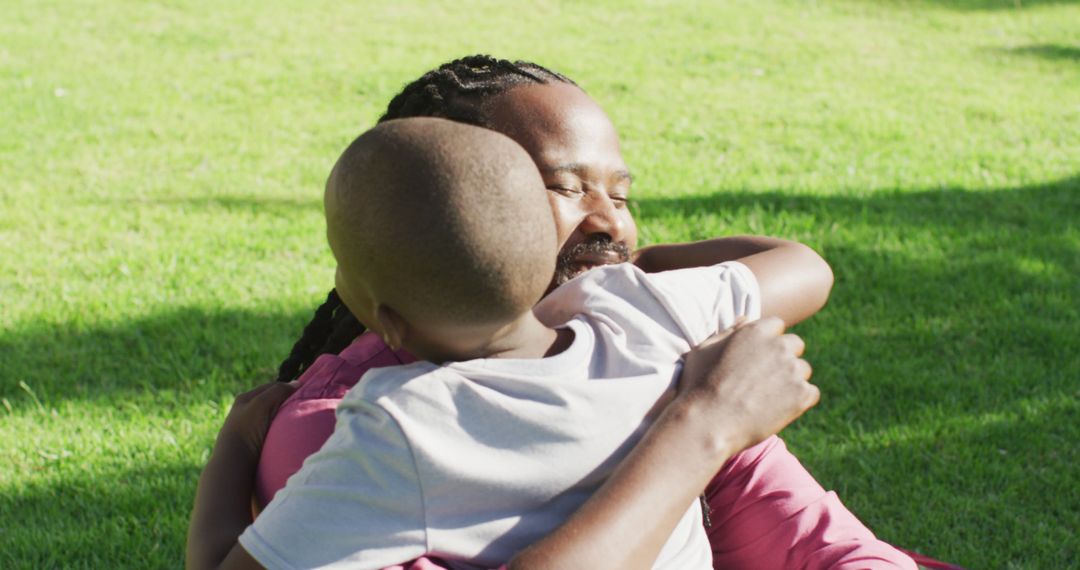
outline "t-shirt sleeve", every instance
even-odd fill
[[[758,283],[752,271],[745,265],[735,260],[708,267],[693,268],[647,274],[644,283],[678,323],[689,340],[695,345],[715,333],[733,326],[740,316],[752,321],[761,317],[761,297]]]
[[[257,560],[268,568],[312,568],[336,563],[352,568],[379,569],[420,557],[426,550],[426,536],[421,485],[408,441],[391,415],[378,405],[358,398],[346,398],[338,408],[338,422],[334,433],[320,451],[311,456],[255,521],[240,537],[240,543]]]

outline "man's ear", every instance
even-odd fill
[[[376,308],[376,318],[382,333],[382,338],[385,344],[395,351],[401,349],[404,341],[408,338],[410,327],[406,320],[398,314],[395,310],[388,306],[380,303]]]

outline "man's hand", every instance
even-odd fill
[[[801,358],[805,343],[795,334],[784,334],[784,324],[779,318],[771,317],[750,323],[742,323],[707,340],[686,355],[678,393],[672,405],[689,407],[692,416],[701,418],[713,450],[724,455],[736,453],[777,433],[819,401],[819,389],[807,381],[811,375],[811,366]]]
[[[258,458],[271,422],[281,404],[295,391],[298,383],[294,382],[274,382],[263,385],[237,396],[219,434],[219,442],[225,437],[242,446],[244,450]]]

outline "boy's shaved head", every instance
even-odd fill
[[[368,299],[373,304],[357,312],[370,318],[375,305],[387,306],[413,326],[486,325],[516,318],[539,300],[550,281],[558,248],[552,215],[541,176],[527,153],[508,137],[489,130],[441,119],[416,118],[383,122],[354,141],[335,164],[327,183],[325,199],[329,243],[338,263],[338,281],[344,300]]]

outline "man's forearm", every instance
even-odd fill
[[[737,236],[679,244],[664,244],[647,247],[635,252],[634,263],[647,273],[713,265],[727,261],[737,260],[749,267],[758,281],[762,303],[762,316],[778,316],[790,326],[811,316],[825,305],[833,284],[833,273],[825,260],[812,249],[800,243],[776,238],[757,236]]]
[[[214,450],[200,478],[189,530],[186,559],[188,569],[217,568],[236,544],[239,536],[252,522],[251,503],[254,476],[258,459],[247,446],[223,433],[215,444]]]
[[[779,247],[795,243],[777,238],[762,236],[732,236],[694,242],[671,244],[660,244],[638,249],[634,255],[634,263],[644,271],[650,273],[695,267],[704,267],[738,259]]]

